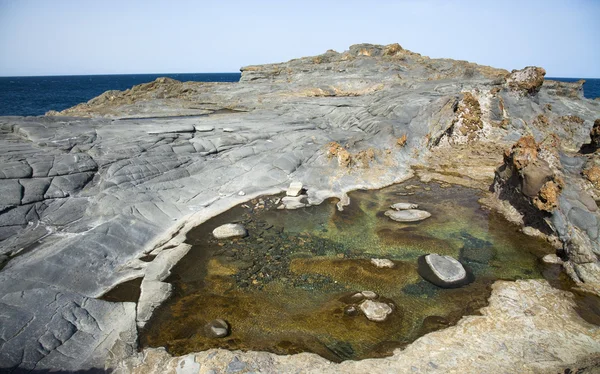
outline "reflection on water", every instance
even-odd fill
[[[490,285],[497,279],[517,279],[542,278],[542,268],[538,259],[554,250],[545,242],[526,236],[500,216],[479,206],[477,190],[456,186],[444,188],[435,183],[408,182],[376,191],[358,191],[350,194],[351,204],[338,212],[332,199],[318,206],[292,211],[274,209],[276,197],[269,197],[236,207],[196,228],[188,234],[188,241],[194,247],[174,269],[168,281],[174,284],[175,295],[158,310],[141,335],[142,346],[165,346],[170,353],[178,355],[218,347],[230,349],[261,350],[282,354],[310,351],[334,361],[384,356],[427,333],[456,323],[463,315],[474,314],[485,304],[490,292]],[[475,276],[475,282],[458,289],[441,289],[421,279],[417,272],[417,257],[428,253],[451,255],[463,262]],[[362,315],[350,316],[344,313],[349,295],[362,290],[375,291],[383,301],[394,303],[394,311],[385,322],[371,322]],[[397,223],[382,214],[390,205],[398,202],[411,202],[432,213],[432,218],[416,223]],[[215,240],[210,233],[216,226],[228,222],[241,222],[248,228],[249,236],[243,239]],[[204,332],[204,325],[217,317],[227,320],[231,327],[231,334],[225,338],[209,338]],[[395,268],[377,268],[370,263],[370,258],[386,258],[394,261]]]

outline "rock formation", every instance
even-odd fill
[[[600,161],[595,153],[600,102],[583,99],[581,84],[543,81],[544,69],[531,67],[510,72],[463,61],[429,58],[394,45],[359,44],[342,53],[333,51],[276,64],[243,67],[240,83],[184,83],[163,77],[122,92],[112,91],[69,109],[39,117],[0,117],[0,335],[0,370],[64,370],[115,369],[119,372],[173,372],[177,370],[268,371],[340,372],[393,371],[462,372],[466,369],[484,372],[519,371],[532,372],[576,370],[598,365],[599,329],[577,316],[571,296],[540,281],[497,282],[483,315],[463,318],[457,326],[426,335],[389,359],[332,364],[310,353],[284,357],[264,353],[212,350],[175,359],[159,348],[136,352],[137,331],[172,291],[166,280],[170,270],[189,249],[184,237],[191,228],[217,214],[260,195],[283,192],[295,180],[311,188],[289,205],[317,204],[329,197],[338,197],[340,209],[348,202],[347,191],[381,187],[418,175],[421,179],[463,184],[481,189],[487,204],[524,226],[524,230],[555,243],[567,272],[583,290],[600,293],[598,213],[595,201],[600,198]],[[103,301],[99,297],[122,282],[143,277],[140,300],[136,303]],[[534,327],[530,334],[513,334]],[[493,183],[495,194],[486,192]]]

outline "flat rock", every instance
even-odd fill
[[[228,223],[218,227],[213,230],[213,236],[218,239],[222,239],[238,237],[244,237],[248,235],[247,231],[243,225],[235,223]]]
[[[461,263],[457,260],[449,256],[443,256],[436,254],[429,254],[418,258],[418,273],[426,280],[442,288],[453,288],[462,286],[470,282],[467,272]]]
[[[418,204],[399,202],[401,203],[396,203],[390,206],[391,209],[396,210],[411,210],[416,209],[418,208]]]
[[[398,222],[415,222],[424,220],[432,216],[428,211],[413,209],[409,209],[405,210],[387,210],[384,214],[391,219]]]
[[[392,309],[387,303],[370,300],[364,300],[359,306],[360,309],[365,315],[369,320],[377,322],[382,322],[386,320],[388,316],[392,313]]]

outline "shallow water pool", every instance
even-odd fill
[[[463,187],[411,181],[374,191],[357,191],[350,194],[351,204],[338,212],[333,199],[317,206],[290,211],[276,209],[278,197],[264,197],[236,207],[188,232],[188,242],[194,246],[174,269],[168,281],[174,285],[174,296],[159,308],[140,336],[142,347],[164,346],[173,354],[178,355],[215,348],[267,351],[282,354],[313,352],[333,361],[353,360],[390,355],[395,348],[402,347],[429,332],[455,324],[463,315],[474,314],[486,303],[492,283],[498,279],[542,278],[543,268],[538,258],[555,251],[545,242],[525,235],[498,214],[482,208],[476,201],[481,197],[479,191]],[[441,289],[423,280],[417,273],[417,257],[429,253],[450,255],[460,260],[476,278],[472,284],[456,289]],[[350,295],[366,290],[377,292],[379,300],[393,305],[394,311],[385,322],[371,322],[362,314],[350,316],[343,309],[352,303]],[[410,202],[431,213],[432,217],[417,223],[394,222],[383,214],[393,203]],[[228,222],[243,222],[250,235],[242,239],[215,240],[210,233],[215,227]],[[206,336],[204,325],[217,318],[225,319],[231,325],[231,334],[223,339]],[[376,268],[369,260],[373,258],[384,258],[394,261],[394,268]]]

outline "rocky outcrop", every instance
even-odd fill
[[[535,67],[512,73],[463,61],[432,59],[393,45],[360,44],[340,53],[333,51],[278,64],[244,67],[240,83],[195,83],[161,79],[120,92],[110,91],[84,104],[43,117],[0,117],[0,267],[0,312],[6,321],[1,326],[0,369],[79,370],[117,366],[123,371],[160,371],[202,362],[203,369],[253,367],[258,371],[287,371],[314,365],[315,371],[388,370],[388,361],[372,360],[334,365],[311,355],[276,357],[268,354],[215,351],[198,354],[196,363],[188,358],[175,359],[154,349],[135,355],[136,333],[172,291],[167,280],[170,270],[189,249],[184,237],[191,228],[235,205],[263,195],[284,192],[293,180],[310,187],[305,193],[282,202],[282,207],[301,207],[337,196],[340,208],[349,203],[346,192],[357,189],[377,188],[404,180],[416,172],[420,177],[488,189],[502,156],[500,148],[509,148],[523,136],[533,135],[505,156],[505,168],[497,177],[499,196],[533,211],[521,213],[525,221],[534,216],[547,237],[559,241],[565,268],[582,286],[593,285],[597,276],[598,211],[594,209],[596,155],[576,153],[589,141],[600,103],[581,98],[579,84],[542,81],[543,72]],[[478,363],[478,371],[508,371],[517,367],[564,370],[598,353],[596,330],[576,319],[570,297],[539,282],[500,283],[483,320],[467,318],[455,329],[427,335],[399,354],[411,365],[421,370],[458,371],[477,356],[493,352],[495,361]],[[98,298],[122,282],[142,277],[139,304],[105,302]],[[521,330],[534,323],[537,329],[527,336],[514,336],[515,322]],[[439,356],[423,359],[423,352],[438,352]],[[537,302],[545,308],[524,312]],[[554,145],[553,132],[562,142]]]
[[[546,73],[545,69],[538,67],[530,66],[520,70],[513,70],[506,78],[506,84],[512,91],[524,94],[534,95],[538,93],[544,81],[544,77]]]

